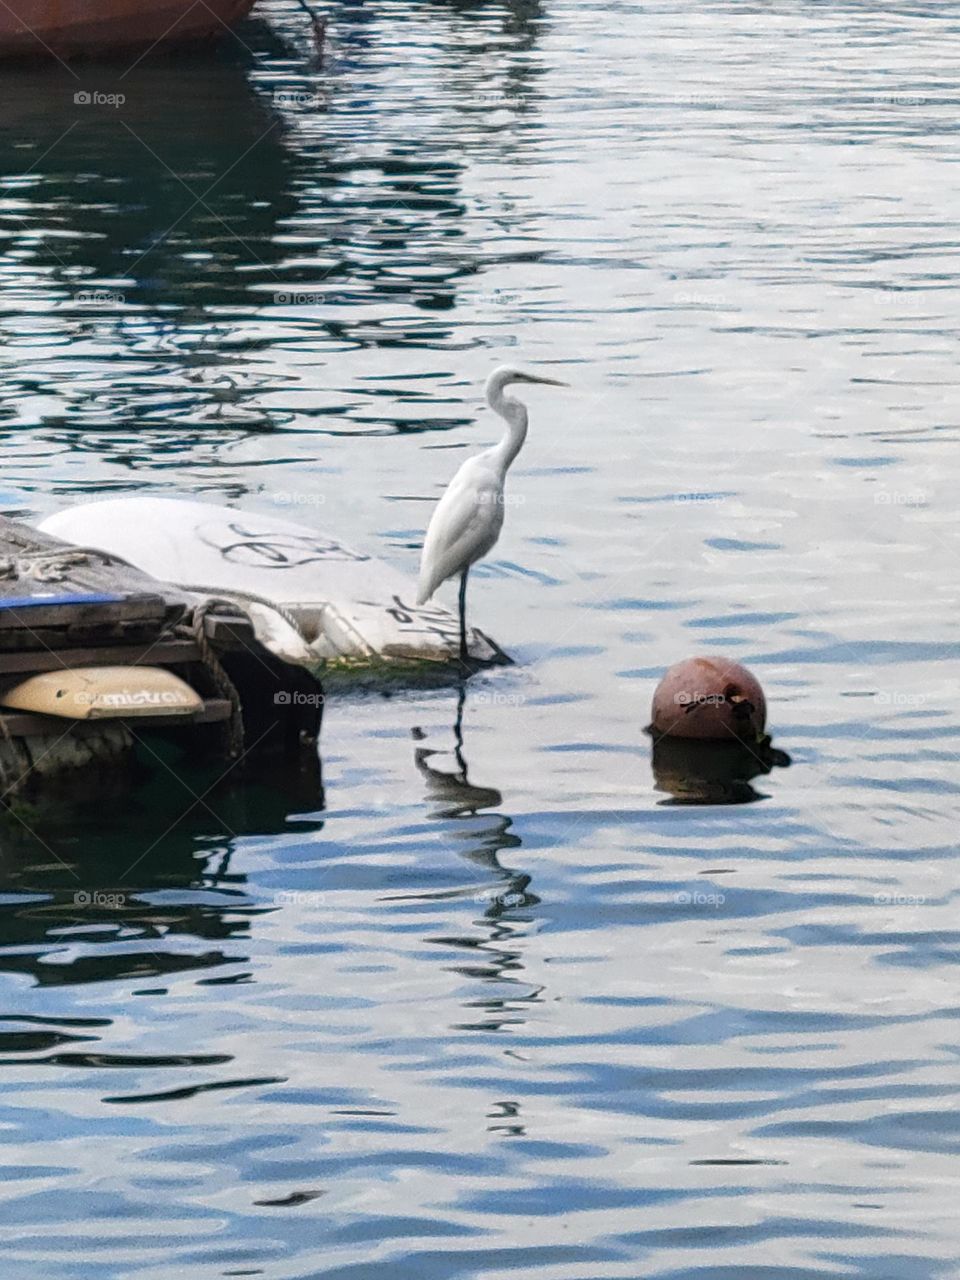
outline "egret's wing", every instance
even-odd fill
[[[486,470],[461,469],[438,504],[428,527],[422,555],[417,603],[425,603],[442,582],[460,572],[486,553],[496,543],[503,521],[503,508],[499,496],[499,486]]]

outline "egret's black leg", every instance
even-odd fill
[[[461,575],[459,595],[460,645],[460,663],[466,666],[468,657],[466,626],[466,594],[468,570],[465,569]]]

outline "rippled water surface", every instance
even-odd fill
[[[166,755],[133,788],[107,785],[91,804],[49,802],[0,839],[0,1049],[3,1270],[18,1280],[262,1276],[274,1280],[502,1280],[928,1278],[957,1276],[960,1016],[956,866],[959,729],[956,654],[960,10],[950,3],[416,3],[334,5],[326,69],[311,68],[302,12],[273,0],[217,56],[112,70],[6,70],[0,80],[0,507],[31,519],[98,493],[177,492],[279,513],[337,532],[413,574],[430,503],[462,458],[498,434],[479,392],[490,366],[507,357],[569,380],[570,392],[529,387],[532,434],[512,474],[505,537],[474,578],[472,614],[518,661],[470,683],[463,709],[465,778],[454,754],[457,690],[331,695],[321,741],[323,780],[272,773],[218,785]],[[655,787],[645,726],[655,678],[675,659],[705,649],[745,660],[765,681],[776,740],[794,763],[755,780],[756,804],[688,806]],[[76,93],[124,94],[122,105],[74,102]]]

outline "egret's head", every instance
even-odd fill
[[[489,375],[486,386],[487,401],[492,404],[497,400],[508,385],[516,383],[540,384],[564,387],[569,385],[556,379],[528,372],[509,365],[504,365],[497,368]]]

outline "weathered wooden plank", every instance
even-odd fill
[[[168,606],[162,595],[109,595],[105,593],[66,593],[48,600],[40,596],[5,598],[0,594],[0,632],[7,630],[33,630],[44,627],[62,627],[68,630],[102,626],[107,627],[120,622],[161,626],[166,618]]]
[[[0,647],[7,647],[10,635],[17,635],[16,648],[27,647],[31,633],[52,627],[65,629],[64,644],[83,642],[96,628],[115,629],[122,624],[135,625],[156,635],[179,619],[191,607],[190,597],[180,589],[161,584],[137,568],[89,549],[74,547],[49,534],[0,515]],[[45,638],[37,647],[50,643]]]
[[[21,554],[32,551],[54,550],[65,545],[61,540],[36,528],[0,515],[0,554]]]
[[[46,649],[0,653],[0,676],[39,672],[81,666],[120,665],[136,665],[165,666],[200,661],[201,657],[198,647],[191,639],[164,639],[153,643],[136,645],[79,647],[60,650]]]
[[[157,639],[156,628],[153,624],[121,622],[108,626],[77,628],[67,628],[33,627],[28,630],[7,629],[0,633],[0,660],[7,652],[29,650],[35,652],[39,650],[126,644],[134,645],[149,643]]]

